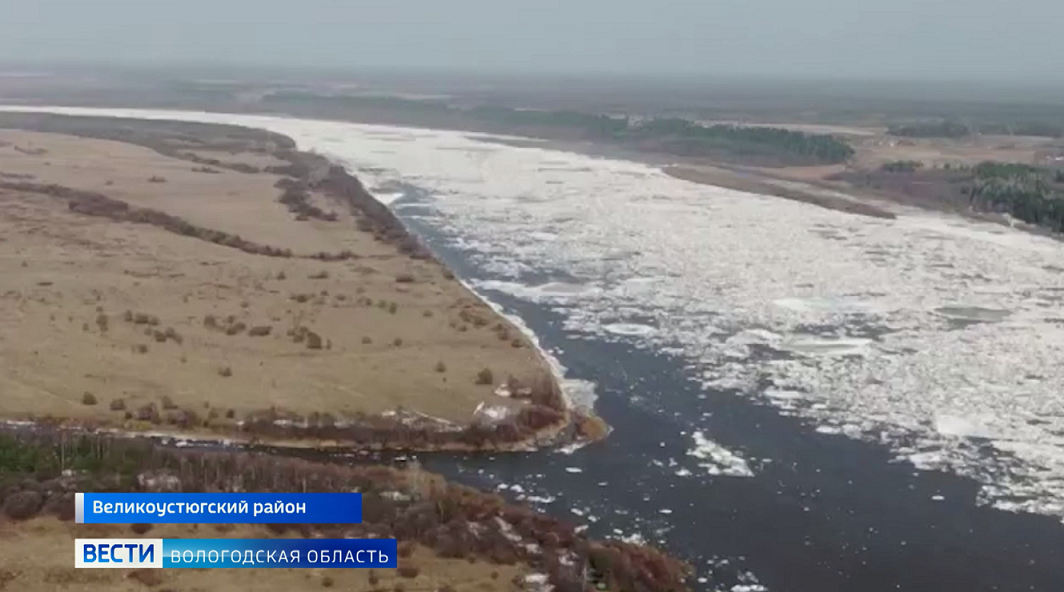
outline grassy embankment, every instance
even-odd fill
[[[297,152],[288,138],[244,128],[130,120],[4,115],[0,125],[34,132],[4,132],[9,145],[0,149],[0,224],[5,228],[8,276],[18,280],[3,297],[22,312],[2,319],[8,339],[0,343],[0,363],[10,390],[0,407],[7,418],[64,419],[83,425],[184,433],[297,445],[302,443],[381,448],[507,448],[526,445],[561,428],[572,418],[546,365],[522,333],[471,294],[357,181],[319,156]],[[474,414],[482,405],[495,410],[494,417]],[[597,423],[575,418],[582,427]]]
[[[5,559],[23,549],[39,549],[81,536],[152,536],[261,537],[284,536],[323,537],[395,537],[401,543],[398,570],[349,570],[300,573],[296,570],[270,570],[270,578],[278,578],[291,589],[331,587],[348,590],[520,590],[529,572],[545,573],[558,592],[583,592],[589,588],[622,592],[682,591],[689,568],[651,548],[612,541],[593,541],[571,526],[527,508],[507,504],[502,498],[450,483],[415,466],[403,471],[379,466],[341,466],[243,453],[201,452],[160,447],[152,442],[36,430],[32,433],[0,433],[0,579],[0,588],[24,591],[106,589],[132,580],[155,587],[164,584],[171,590],[191,590],[204,577],[212,589],[243,589],[229,570],[209,571],[197,576],[184,569],[152,574],[111,570],[99,580],[85,581],[94,570],[75,570],[66,562],[54,565],[39,561],[14,562]],[[273,525],[261,527],[213,526],[214,532],[204,533],[206,526],[186,532],[173,526],[72,525],[74,491],[180,491],[327,492],[360,491],[363,495],[363,523],[356,525]],[[282,590],[277,585],[263,580],[264,590]],[[220,582],[231,582],[231,587],[218,588]]]

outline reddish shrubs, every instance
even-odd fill
[[[225,491],[237,484],[243,491],[264,492],[305,490],[327,492],[358,490],[363,493],[363,523],[350,528],[352,535],[400,538],[399,555],[402,559],[397,574],[403,578],[416,578],[421,571],[408,560],[416,543],[449,557],[486,560],[498,564],[527,563],[532,569],[549,574],[550,582],[558,591],[582,591],[585,569],[591,584],[618,591],[683,591],[688,568],[655,550],[618,542],[592,542],[566,524],[526,507],[508,506],[499,496],[448,483],[433,475],[433,487],[419,489],[422,495],[415,495],[410,474],[383,466],[341,466],[273,456],[226,452],[206,452],[157,446],[150,442],[100,436],[39,432],[31,436],[47,457],[57,456],[60,449],[88,454],[93,467],[135,467],[140,474],[165,475],[178,490],[186,492]],[[40,510],[44,498],[72,508],[67,491],[43,494],[31,489],[29,495],[23,495],[17,515],[30,517]],[[68,491],[91,491],[100,486],[72,482]],[[90,478],[95,482],[110,482],[113,476],[99,469]],[[298,526],[303,536],[315,536],[314,528]],[[316,527],[321,535],[336,536],[340,533]],[[372,571],[369,584],[377,586],[381,579]],[[289,528],[280,526],[270,528],[282,535]],[[6,512],[13,494],[8,493],[4,506]],[[537,543],[544,551],[538,551],[527,543]]]

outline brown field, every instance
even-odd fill
[[[6,279],[0,298],[0,418],[52,417],[89,420],[136,429],[148,428],[172,410],[181,428],[230,425],[251,413],[273,407],[302,415],[363,416],[403,409],[467,425],[480,404],[513,408],[524,404],[493,393],[511,374],[529,384],[548,375],[542,360],[521,334],[482,303],[432,258],[412,257],[397,244],[361,227],[360,214],[326,193],[312,192],[309,201],[337,219],[300,219],[278,200],[280,174],[255,171],[285,163],[253,143],[234,149],[232,138],[197,138],[193,157],[222,161],[223,168],[168,156],[142,145],[52,133],[0,129],[0,275]],[[150,223],[119,221],[75,209],[77,199],[40,189],[48,185],[103,194],[108,198],[281,251],[291,250],[290,256],[267,256],[173,232]],[[315,253],[345,253],[343,260],[316,260]],[[249,165],[253,172],[238,172],[229,165]],[[477,380],[483,369],[491,370],[487,380]]]
[[[222,592],[244,590],[287,592],[294,590],[340,590],[346,592],[368,592],[372,590],[440,590],[447,586],[457,592],[497,592],[522,589],[512,583],[516,577],[519,582],[530,569],[520,564],[506,565],[439,557],[431,550],[417,545],[410,556],[399,560],[400,566],[417,567],[418,575],[412,578],[400,576],[398,569],[149,569],[74,569],[72,551],[75,538],[274,538],[278,536],[262,525],[155,525],[148,534],[136,534],[126,525],[74,524],[51,517],[40,517],[24,522],[0,522],[0,590],[26,592],[78,591],[139,592],[147,590],[169,590],[173,592]]]

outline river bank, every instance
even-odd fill
[[[1045,304],[1059,301],[1060,279],[1052,269],[1060,245],[1029,235],[961,219],[906,213],[893,220],[849,215],[800,203],[686,183],[639,164],[532,148],[514,148],[457,133],[251,116],[151,112],[149,117],[191,117],[269,127],[344,164],[364,179],[470,286],[525,322],[567,369],[567,380],[594,381],[601,414],[616,428],[612,438],[569,454],[520,453],[498,456],[422,455],[422,462],[461,481],[582,520],[593,534],[658,541],[696,567],[698,589],[873,591],[1057,590],[1064,575],[1051,553],[1064,542],[1057,513],[1058,415],[1048,412],[1063,381],[1057,365],[1060,330]]]
[[[11,560],[54,544],[66,544],[89,529],[95,537],[120,536],[128,530],[140,536],[151,530],[156,537],[194,535],[197,526],[107,525],[71,525],[74,518],[74,493],[90,491],[192,492],[215,491],[254,492],[308,490],[320,492],[361,492],[364,518],[358,525],[276,525],[254,526],[214,525],[218,538],[295,536],[334,538],[398,538],[400,545],[398,570],[349,570],[326,578],[303,570],[281,570],[265,589],[293,589],[292,579],[314,579],[316,587],[353,586],[369,590],[384,580],[401,587],[465,590],[474,582],[482,590],[538,590],[548,583],[561,591],[582,591],[589,582],[615,591],[657,590],[683,592],[687,567],[649,548],[612,541],[592,541],[568,524],[502,501],[498,496],[453,484],[411,465],[404,471],[378,466],[345,467],[238,452],[209,452],[161,447],[150,441],[38,430],[18,432],[0,432],[0,511],[0,548],[6,561],[0,563],[0,581],[23,590],[55,589],[56,584],[78,589],[105,589],[127,578],[153,577],[150,586],[165,584],[183,589],[194,583],[180,571],[169,574],[122,573],[115,571],[103,578],[81,577],[66,563]],[[214,590],[233,589],[232,572],[221,571],[205,578]],[[275,588],[287,580],[289,588]]]
[[[20,280],[4,296],[24,312],[3,321],[9,337],[0,353],[14,391],[0,406],[5,418],[76,427],[281,446],[419,450],[523,450],[568,438],[601,437],[603,430],[586,410],[571,410],[552,366],[529,337],[456,280],[357,179],[319,155],[298,151],[290,138],[268,132],[223,126],[6,114],[0,120],[0,185],[9,240],[5,242]],[[19,344],[38,343],[44,335],[49,345],[29,352]]]

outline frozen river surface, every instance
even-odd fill
[[[415,228],[429,231],[439,246],[463,257],[466,280],[488,297],[515,310],[534,305],[568,336],[671,357],[697,388],[642,391],[634,378],[626,398],[646,413],[677,417],[673,438],[683,446],[646,459],[671,480],[753,479],[779,458],[752,455],[740,442],[719,443],[712,409],[669,400],[724,393],[792,418],[816,434],[873,443],[913,470],[942,471],[972,479],[979,487],[974,503],[1003,510],[1064,518],[1064,244],[1008,228],[929,213],[907,212],[893,221],[856,216],[792,201],[683,182],[646,165],[536,148],[508,146],[466,133],[257,116],[154,111],[48,108],[56,112],[217,122],[264,128],[292,137],[302,149],[319,152],[347,166]],[[594,509],[573,508],[574,520],[594,514]],[[593,391],[586,386],[573,393],[587,403]],[[518,487],[529,500],[551,499]],[[752,575],[737,586],[759,586]],[[654,509],[665,518],[673,509],[662,506]]]

